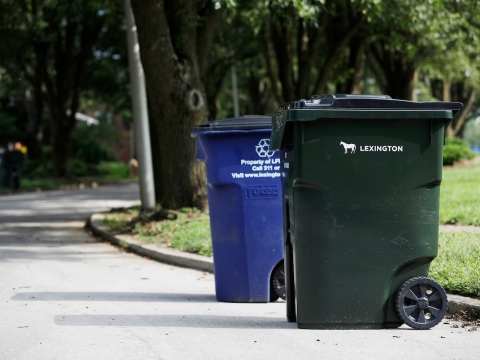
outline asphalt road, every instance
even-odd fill
[[[85,219],[92,213],[138,202],[138,188],[133,184],[80,190],[17,195],[0,197],[0,349],[0,359],[290,359],[459,359],[479,359],[480,332],[448,320],[431,330],[417,331],[404,326],[393,330],[357,330],[329,331],[301,330],[285,320],[285,303],[252,304],[217,303],[214,294],[214,278],[211,274],[166,265],[122,251],[104,242],[97,241],[83,230]]]

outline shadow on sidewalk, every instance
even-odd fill
[[[158,327],[191,328],[217,328],[250,329],[297,329],[297,324],[287,322],[286,318],[271,317],[237,316],[211,315],[201,315],[197,314],[191,315],[172,314],[170,315],[63,315],[55,316],[55,324],[63,326],[115,326]]]
[[[121,292],[23,292],[15,295],[10,299],[14,301],[108,301],[131,302],[211,302],[217,302],[214,294],[199,294],[177,293],[157,293]]]

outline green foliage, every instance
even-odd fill
[[[422,68],[428,76],[432,78],[440,78],[448,82],[463,81],[470,86],[480,86],[480,68],[478,64],[477,54],[480,52],[480,26],[479,6],[478,2],[467,0],[445,1],[436,1],[437,5],[433,8],[436,21],[436,27],[431,30],[431,35],[427,38],[435,42],[436,51],[434,56],[430,56]]]
[[[44,179],[50,177],[52,173],[52,165],[50,161],[42,160],[43,161],[27,160],[25,163],[24,168],[22,172],[23,177],[29,179]]]
[[[52,164],[50,160],[52,151],[50,147],[44,147],[43,152],[44,156],[42,160],[38,161],[34,160],[26,160],[22,173],[24,178],[34,180],[47,179],[52,176]],[[84,158],[79,157],[69,159],[68,164],[68,171],[70,179],[88,176],[98,176],[102,175],[99,163],[93,163],[85,160]]]
[[[445,224],[450,224],[473,225],[480,226],[480,197],[477,195],[480,194],[480,165],[476,165],[468,168],[460,167],[455,167],[450,169],[446,169],[443,173],[443,178],[440,193],[440,223]]]
[[[88,125],[84,123],[78,123],[73,133],[70,143],[70,158],[80,160],[90,164],[98,164],[103,161],[116,161],[116,154],[112,149],[120,137],[120,135],[118,131],[109,120],[106,115],[99,116],[99,125]]]
[[[68,173],[70,177],[77,178],[87,176],[95,176],[100,174],[96,166],[95,166],[90,163],[88,163],[79,159],[70,159],[68,162]]]
[[[51,153],[51,147],[47,146],[42,148],[43,156],[42,160],[31,160],[27,158],[24,165],[22,172],[22,176],[27,179],[35,180],[38,179],[43,179],[51,177],[52,172]]]
[[[110,161],[115,160],[115,155],[113,151],[100,143],[92,139],[82,139],[77,137],[70,142],[71,149],[71,155],[73,159],[87,163],[92,164],[98,164],[102,161]]]
[[[8,141],[12,141],[12,139],[19,139],[21,134],[17,127],[15,125],[15,118],[11,115],[5,112],[4,113],[0,108],[0,145],[6,145]]]
[[[438,257],[432,262],[429,274],[432,278],[438,281],[447,291],[467,296],[480,296],[480,232],[441,232],[439,238],[439,250]]]
[[[464,43],[466,34],[465,29],[471,28],[465,16],[467,9],[452,9],[448,0],[404,0],[400,2],[393,0],[386,0],[379,3],[379,11],[375,14],[381,18],[374,19],[377,27],[377,35],[388,39],[391,48],[404,53],[406,60],[423,60],[428,57],[434,58],[434,52],[438,56],[450,53]],[[466,3],[462,0],[458,3]]]
[[[71,158],[68,162],[68,170],[70,180],[83,177],[96,177],[99,181],[103,179],[107,180],[120,179],[129,179],[129,165],[119,162],[108,162],[102,161],[98,163],[92,163],[80,157],[78,158]],[[52,177],[51,151],[51,147],[44,147],[43,150],[44,158],[40,161],[26,159],[22,173],[24,179],[30,181],[36,181],[36,186],[41,188],[46,187],[50,188],[49,183],[51,175]],[[45,182],[45,187],[40,183],[43,181]],[[56,182],[59,184],[63,184],[63,182]],[[108,148],[107,151],[112,152]]]
[[[99,125],[88,125],[84,123],[79,123],[73,133],[70,143],[70,158],[68,162],[68,177],[75,178],[87,176],[100,176],[110,178],[128,178],[128,167],[126,164],[114,163],[116,159],[116,154],[112,148],[118,140],[120,135],[116,129],[107,121],[105,117],[101,116]],[[25,164],[23,173],[25,178],[36,179],[47,178],[52,176],[52,152],[51,147],[43,147],[43,159],[39,161],[27,160]]]
[[[0,69],[13,85],[17,99],[21,103],[27,95],[30,103],[28,112],[30,123],[33,118],[37,128],[48,128],[50,137],[58,137],[51,142],[55,148],[51,155],[56,159],[53,170],[56,176],[67,176],[65,172],[70,135],[76,124],[73,114],[83,107],[90,99],[95,99],[95,108],[99,107],[100,102],[109,102],[107,108],[121,111],[127,108],[128,93],[127,88],[125,38],[123,26],[124,11],[122,2],[107,0],[50,0],[41,2],[30,0],[19,1],[3,0],[0,5]],[[114,158],[106,149],[100,148],[91,142],[77,147],[75,157],[89,163],[97,163],[102,160]],[[42,124],[42,108],[47,109],[49,124]],[[66,113],[72,114],[65,118]]]
[[[443,148],[443,165],[452,165],[456,161],[464,159],[472,159],[475,155],[468,145],[464,140],[458,138],[446,139],[446,142]]]

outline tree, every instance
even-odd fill
[[[2,17],[7,21],[2,21],[2,33],[18,42],[24,49],[28,49],[27,56],[21,57],[17,64],[25,84],[28,83],[33,91],[37,118],[41,113],[38,108],[45,106],[49,113],[53,162],[53,175],[57,177],[67,177],[67,170],[69,141],[76,122],[75,116],[80,104],[80,96],[85,85],[85,81],[91,74],[96,62],[103,58],[105,49],[101,48],[98,41],[108,30],[109,21],[118,21],[118,15],[122,10],[121,5],[111,0],[49,0],[40,2],[36,0],[23,0],[19,1],[5,0],[2,4]],[[11,68],[12,73],[17,70]],[[41,122],[38,118],[37,123]]]
[[[458,47],[465,45],[465,31],[467,10],[451,7],[453,3],[474,4],[466,0],[453,1],[449,0],[408,0],[400,2],[393,0],[387,0],[382,2],[376,17],[373,22],[377,32],[371,39],[368,50],[369,58],[369,67],[373,73],[382,92],[396,98],[411,100],[416,100],[416,86],[420,70],[438,57],[443,58]]]
[[[334,70],[339,61],[345,56],[345,52],[354,37],[359,35],[359,31],[369,20],[369,14],[376,10],[376,1],[363,0],[352,1],[322,1],[300,2],[293,1],[279,2],[268,1],[263,8],[255,11],[261,22],[261,32],[265,59],[272,89],[276,99],[279,104],[301,98],[307,98],[311,95],[329,92],[328,87],[329,82],[335,81]]]
[[[43,136],[42,128],[43,126],[43,111],[44,107],[41,95],[41,83],[35,76],[36,64],[34,60],[34,53],[32,48],[30,47],[26,36],[19,36],[23,30],[18,24],[18,13],[19,7],[18,2],[15,6],[9,2],[2,2],[0,5],[0,35],[3,39],[0,43],[0,65],[3,69],[2,81],[4,85],[8,83],[8,95],[17,100],[18,104],[22,104],[27,116],[27,126],[22,126],[18,124],[19,116],[15,116],[17,124],[17,130],[25,134],[23,140],[21,135],[15,136],[16,139],[21,140],[26,144],[29,150],[29,158],[34,159],[39,159],[42,155],[40,143]],[[12,29],[12,23],[16,23],[17,29]]]
[[[444,48],[434,56],[428,58],[422,69],[424,76],[424,81],[429,86],[432,96],[436,99],[446,101],[456,101],[461,102],[465,105],[448,128],[446,134],[448,138],[463,137],[463,132],[467,121],[473,118],[476,109],[475,104],[479,95],[480,81],[480,67],[478,63],[478,55],[480,51],[480,17],[478,11],[479,3],[463,0],[458,1],[446,1],[444,5],[447,11],[455,16],[456,28],[450,34],[448,43],[450,46]]]
[[[177,1],[149,0],[132,0],[131,4],[136,21],[142,62],[144,68],[150,109],[150,117],[155,186],[155,190],[158,201],[166,208],[176,208],[195,205],[203,207],[206,196],[204,167],[195,159],[195,142],[189,136],[195,125],[207,120],[208,116],[204,83],[208,68],[209,53],[212,48],[215,32],[225,8],[220,2],[214,1],[185,0]]]
[[[272,113],[278,107],[273,98],[269,81],[265,68],[265,60],[263,56],[263,46],[256,32],[257,25],[252,22],[249,16],[245,16],[251,8],[251,4],[242,2],[233,9],[227,9],[223,16],[215,38],[214,46],[210,52],[210,57],[208,75],[205,80],[210,119],[231,117],[234,113],[232,98],[232,85],[230,80],[233,63],[236,68],[240,114],[255,114],[260,115]]]

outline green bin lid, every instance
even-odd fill
[[[403,110],[446,110],[459,111],[464,105],[459,102],[445,102],[437,101],[421,102],[393,99],[387,95],[368,95],[346,94],[329,94],[325,95],[314,95],[308,100],[303,99],[287,103],[279,107],[278,111],[283,111],[291,109],[380,109]]]

